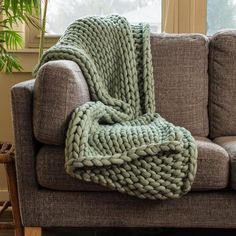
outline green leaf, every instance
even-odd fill
[[[7,11],[9,9],[11,1],[10,3],[10,0],[4,0],[4,2],[3,3]]]
[[[41,29],[40,20],[38,17],[33,16],[26,14],[25,16],[26,20],[25,18],[25,22],[28,26],[29,24],[33,25],[36,29]]]
[[[19,71],[22,69],[18,60],[14,56],[7,52],[7,49],[11,49],[16,50],[23,45],[23,40],[19,32],[12,30],[12,27],[19,22],[33,25],[35,27],[41,29],[39,23],[39,19],[34,15],[36,14],[38,15],[41,0],[0,0],[0,14],[4,14],[4,18],[0,20],[0,29],[1,27],[0,34],[0,71],[12,72],[14,69]]]
[[[23,12],[24,6],[24,0],[20,0],[20,5],[19,3],[21,11]]]
[[[22,70],[22,68],[18,60],[13,56],[8,53],[4,54],[0,54],[0,71],[4,71],[8,73],[12,73],[14,69],[15,70],[20,71]]]
[[[22,15],[25,13],[31,14],[32,16],[35,11],[37,14],[40,4],[40,0],[2,0],[3,2],[3,6],[5,9],[5,11],[10,11],[10,9],[13,13],[13,15]]]
[[[0,31],[0,40],[5,42],[6,48],[11,49],[17,50],[18,48],[23,46],[23,39],[21,35],[17,32],[12,30],[2,30],[4,31]]]
[[[11,0],[11,7],[14,15],[15,14],[16,14],[18,10],[18,0]]]

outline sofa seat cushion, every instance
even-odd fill
[[[75,191],[112,191],[112,190],[93,183],[88,183],[71,177],[65,172],[64,167],[64,146],[54,146],[46,145],[42,147],[37,155],[36,163],[36,167],[38,183],[43,187],[56,190]],[[198,156],[198,166],[196,178],[193,185],[192,189],[193,191],[223,189],[228,185],[229,162],[229,158],[227,152],[223,148],[206,138],[195,137],[198,148],[199,155]]]
[[[236,136],[223,136],[225,137],[220,137],[213,140],[215,143],[223,147],[228,153],[230,160],[230,184],[232,188],[236,190]]]

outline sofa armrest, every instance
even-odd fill
[[[32,117],[33,101],[33,92],[34,84],[35,80],[30,80],[18,84],[13,87],[11,91],[12,105],[12,110],[14,130],[15,145],[16,155],[15,162],[16,160],[16,169],[18,189],[19,195],[19,199],[21,211],[26,211],[23,213],[27,215],[30,214],[25,206],[30,203],[27,200],[29,195],[33,202],[36,201],[35,195],[35,191],[38,187],[35,170],[35,157],[37,150],[37,143],[34,138],[33,133]]]
[[[80,68],[75,62],[67,60],[49,61],[41,67],[37,76],[34,89],[33,120],[34,135],[36,139],[42,143],[53,145],[63,145],[65,141],[67,128],[71,115],[75,108],[91,100],[87,84]]]
[[[227,152],[230,158],[230,185],[235,191],[236,189],[236,136],[224,136],[216,138],[212,141],[224,148]]]

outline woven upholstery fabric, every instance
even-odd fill
[[[236,190],[236,136],[225,136],[223,137],[219,137],[213,140],[215,143],[221,146],[227,151],[230,158],[230,186],[234,189]]]
[[[105,188],[97,184],[87,182],[78,180],[69,176],[65,171],[64,166],[64,146],[45,145],[41,149],[37,155],[36,160],[36,170],[38,183],[43,187],[54,190],[69,191],[112,191],[111,189]],[[210,190],[221,189],[225,188],[228,184],[229,168],[229,160],[227,152],[221,147],[215,144],[207,138],[199,137],[193,137],[195,138],[198,150],[198,166],[197,170],[196,177],[192,186],[191,191],[201,191]]]
[[[236,228],[236,224],[235,220],[236,214],[236,204],[235,191],[226,191],[192,192],[178,199],[173,199],[166,201],[142,201],[142,199],[134,198],[114,192],[76,192],[54,191],[43,189],[34,191],[38,197],[35,203],[31,201],[25,206],[32,210],[36,209],[36,215],[30,213],[29,217],[24,216],[23,225],[30,227],[34,226],[49,227],[91,227],[126,227],[130,228],[137,227],[154,228],[163,227],[210,228]]]
[[[57,44],[47,51],[43,56],[39,67],[51,60],[64,59],[76,61],[82,70],[88,85],[93,102],[89,102],[75,109],[71,119],[67,133],[65,152],[65,164],[67,173],[74,177],[90,182],[98,183],[124,193],[142,198],[157,199],[176,198],[181,196],[190,190],[196,172],[197,150],[194,140],[189,131],[180,127],[176,127],[162,118],[159,114],[155,114],[154,87],[150,40],[149,26],[145,24],[131,26],[125,18],[113,15],[108,17],[89,17],[77,20],[66,31]]]
[[[76,63],[72,61],[62,60],[48,62],[42,66],[37,76],[37,79],[34,86],[34,92],[33,121],[34,135],[37,140],[43,143],[55,145],[60,145],[65,143],[66,132],[71,115],[74,109],[79,106],[90,100],[89,90],[86,82],[80,69]]]
[[[207,74],[208,52],[208,41],[204,36],[194,35],[151,34],[151,41],[152,59],[154,67],[155,92],[156,100],[156,111],[168,120],[177,125],[182,126],[190,130],[193,135],[198,135],[204,137],[208,136],[208,117],[207,113],[208,93],[208,78]],[[34,131],[36,139],[45,144],[60,145],[64,144],[66,136],[66,132],[71,114],[74,108],[87,102],[90,97],[87,84],[79,66],[72,61],[66,60],[60,60],[46,63],[39,74],[34,89],[35,96],[34,101],[34,114],[33,119]],[[199,88],[198,90],[193,88]]]
[[[17,184],[19,196],[19,200],[22,219],[31,218],[36,215],[36,209],[32,209],[32,208],[28,206],[36,202],[38,197],[36,191],[38,187],[36,176],[35,163],[34,159],[38,150],[38,146],[33,134],[33,124],[32,120],[33,114],[33,95],[35,80],[31,80],[22,82],[12,87],[11,93],[12,105],[12,112],[14,129],[15,145],[15,149],[16,153],[15,160],[17,176]]]
[[[211,39],[210,44],[210,58],[209,64],[210,82],[209,107],[210,129],[210,134],[211,138],[214,138],[222,136],[229,136],[236,135],[236,108],[235,104],[236,96],[236,31],[224,31],[214,35]]]
[[[173,34],[153,34],[151,38],[151,45],[153,62],[155,86],[156,110],[160,115],[164,117],[169,121],[176,125],[185,127],[195,136],[207,137],[209,133],[208,120],[208,72],[208,40],[205,36],[196,34],[183,34],[179,35]]]
[[[130,197],[114,192],[82,192],[60,191],[51,191],[47,189],[39,187],[36,177],[35,158],[38,151],[38,146],[33,134],[33,125],[32,118],[34,85],[34,81],[25,81],[25,82],[15,85],[12,91],[12,104],[14,128],[16,151],[16,164],[17,180],[22,224],[26,227],[31,227],[35,226],[39,227],[197,227],[220,228],[236,228],[236,199],[235,191],[211,191],[206,193],[198,192],[190,193],[179,199],[164,201],[144,201],[140,199]]]

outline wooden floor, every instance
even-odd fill
[[[56,228],[52,228],[48,229],[43,229],[43,236],[206,236],[236,236],[236,230],[227,230],[219,229],[215,230],[211,229],[158,229],[104,229],[94,230],[90,229]],[[14,236],[14,232],[11,230],[7,230],[3,231],[0,231],[0,236]],[[4,214],[4,221],[11,221],[11,212],[9,211]]]

